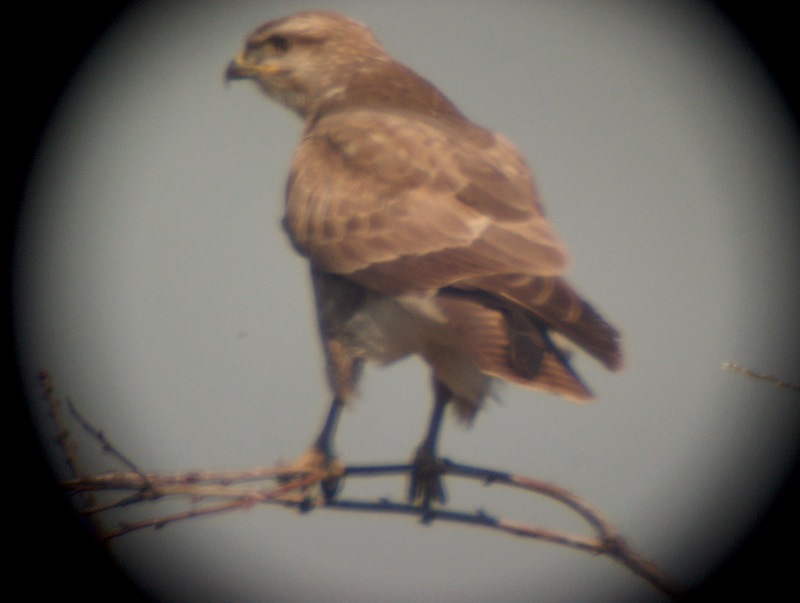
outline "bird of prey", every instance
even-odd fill
[[[445,408],[449,405],[469,424],[490,394],[493,380],[500,379],[576,401],[589,400],[593,395],[571,366],[565,342],[572,342],[613,371],[623,364],[618,332],[561,277],[568,265],[565,249],[544,214],[527,165],[515,147],[503,137],[469,121],[433,84],[392,58],[365,25],[338,13],[314,11],[300,13],[265,23],[248,37],[243,51],[226,67],[225,80],[251,79],[265,94],[299,114],[306,124],[286,183],[284,227],[297,251],[309,260],[332,400],[324,427],[302,462],[318,468],[330,467],[335,458],[332,441],[341,408],[353,397],[364,361],[386,364],[416,353],[431,367],[433,387],[433,407],[429,428],[413,457],[409,497],[429,507],[432,501],[443,502],[444,494],[438,475],[437,436]]]

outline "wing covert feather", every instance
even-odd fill
[[[371,289],[388,293],[439,288],[466,278],[513,272],[543,275],[558,275],[566,269],[566,252],[541,211],[527,166],[507,140],[474,126],[466,132],[450,124],[394,113],[362,109],[345,111],[326,116],[306,133],[295,156],[287,189],[286,226],[295,245],[319,270],[347,276]]]

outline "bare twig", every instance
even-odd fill
[[[769,383],[775,386],[800,392],[800,385],[783,380],[773,375],[757,372],[732,362],[726,362],[722,364],[723,370],[739,373],[751,378]]]
[[[101,444],[103,451],[108,453],[130,469],[140,475],[144,481],[143,488],[151,488],[144,473],[130,460],[121,452],[108,441],[103,432],[92,425],[79,413],[68,397],[66,403],[68,410],[84,431]]]
[[[258,504],[277,504],[307,511],[316,508],[345,511],[388,513],[415,516],[424,522],[445,521],[493,529],[520,537],[530,538],[596,554],[604,554],[620,563],[669,596],[677,596],[682,588],[654,564],[634,552],[605,517],[584,500],[560,487],[520,476],[444,460],[441,473],[491,484],[518,488],[554,499],[582,517],[595,532],[593,537],[532,525],[494,516],[484,511],[468,511],[439,508],[425,509],[418,505],[394,502],[387,499],[370,500],[338,498],[328,501],[321,496],[309,494],[309,488],[329,477],[325,472],[296,477],[295,470],[269,467],[241,471],[221,472],[190,472],[183,474],[163,474],[130,472],[110,473],[67,480],[63,484],[70,492],[101,491],[133,491],[134,495],[122,499],[114,505],[85,509],[84,513],[99,513],[118,506],[142,501],[149,497],[141,495],[148,487],[159,497],[186,497],[194,503],[191,509],[135,522],[123,522],[115,529],[103,534],[106,540],[146,528],[161,528],[173,522],[251,508]],[[406,475],[411,468],[408,464],[345,466],[344,476],[354,478],[391,474]],[[264,488],[263,480],[279,481],[278,487]],[[280,481],[292,476],[296,478],[284,483]]]
[[[47,403],[48,415],[52,421],[56,431],[55,438],[56,444],[62,452],[65,464],[70,475],[75,476],[80,474],[76,458],[77,446],[70,438],[69,433],[62,411],[63,404],[61,399],[56,395],[52,377],[48,371],[41,370],[37,376],[43,397]]]
[[[407,475],[413,467],[403,464],[350,466],[336,469],[335,473],[299,471],[295,466],[267,467],[230,471],[194,471],[162,474],[142,471],[69,404],[70,413],[86,432],[127,469],[123,471],[85,476],[75,476],[62,482],[67,491],[80,496],[102,492],[124,494],[106,503],[87,505],[80,513],[93,517],[113,509],[118,509],[157,499],[172,498],[185,499],[190,506],[185,510],[136,521],[121,521],[116,527],[101,534],[101,539],[108,540],[147,528],[159,529],[174,522],[252,508],[260,504],[277,504],[307,512],[317,507],[329,510],[400,514],[418,517],[422,522],[444,521],[491,529],[517,536],[551,543],[581,551],[608,556],[649,582],[656,588],[672,598],[681,593],[681,587],[654,564],[634,552],[613,526],[600,512],[578,496],[558,486],[505,472],[442,460],[439,469],[442,475],[483,482],[488,485],[507,486],[552,499],[578,515],[591,528],[592,534],[585,535],[531,525],[492,515],[482,510],[467,511],[394,502],[383,498],[375,500],[336,498],[329,500],[321,493],[320,483],[324,480],[367,478],[378,475]],[[53,397],[52,382],[49,378],[41,380],[48,396]]]

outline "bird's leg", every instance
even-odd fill
[[[354,396],[363,361],[349,346],[349,322],[363,303],[366,293],[362,288],[342,277],[320,272],[312,266],[312,281],[314,288],[321,339],[325,355],[328,381],[334,395],[325,421],[319,434],[310,448],[298,461],[307,461],[308,470],[316,472],[322,471],[327,475],[320,484],[326,502],[331,500],[336,494],[343,471],[342,465],[337,462],[333,450],[333,440],[341,411],[346,402]]]
[[[427,433],[418,447],[412,460],[413,466],[408,494],[410,502],[419,501],[423,509],[429,510],[433,501],[444,503],[447,498],[440,478],[440,463],[437,453],[438,436],[445,409],[452,396],[451,391],[442,382],[434,378],[434,402]]]
[[[329,475],[320,481],[320,486],[326,503],[332,499],[338,490],[341,468],[333,452],[333,440],[341,411],[344,404],[341,396],[334,396],[321,431],[310,448],[291,464],[299,471],[312,473],[317,472],[324,472]]]
[[[321,481],[320,485],[326,502],[331,500],[335,495],[338,489],[341,475],[337,475],[339,467],[333,452],[333,439],[335,434],[342,408],[344,404],[342,398],[336,394],[332,401],[324,424],[320,432],[311,449],[318,451],[322,458],[323,465],[328,471],[330,475]]]
[[[343,403],[339,396],[334,396],[332,401],[323,427],[315,441],[313,447],[327,458],[332,460],[335,456],[332,451],[333,449],[333,439],[337,426]]]

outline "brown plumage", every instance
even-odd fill
[[[527,165],[510,141],[467,120],[432,84],[391,58],[364,25],[332,12],[306,12],[264,24],[248,38],[244,51],[227,67],[226,79],[252,79],[271,97],[302,115],[306,127],[293,161],[286,189],[285,229],[297,250],[309,259],[334,402],[324,428],[313,449],[324,464],[332,460],[331,440],[340,408],[354,393],[363,360],[390,362],[414,353],[423,357],[432,368],[436,394],[431,429],[416,454],[412,494],[429,501],[443,495],[432,469],[436,461],[436,434],[444,406],[451,401],[462,418],[472,419],[488,394],[494,377],[580,401],[593,396],[570,366],[567,353],[553,342],[553,333],[567,338],[614,371],[623,364],[618,333],[560,277],[568,266],[566,251],[544,215]]]

